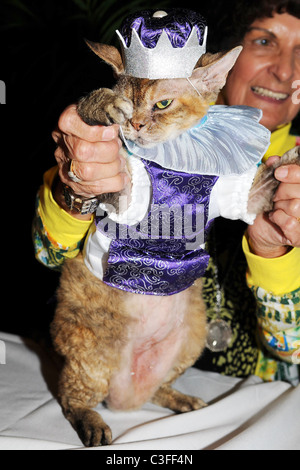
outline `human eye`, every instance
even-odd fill
[[[166,100],[162,100],[158,102],[154,105],[154,109],[158,109],[162,110],[166,108],[171,105],[171,103],[174,101],[171,99],[164,99]]]
[[[254,44],[258,46],[262,46],[265,47],[269,46],[270,48],[273,44],[272,42],[269,38],[263,37],[262,38],[258,38],[253,41]]]

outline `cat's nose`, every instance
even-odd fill
[[[143,124],[139,122],[135,122],[131,120],[130,121],[130,122],[132,126],[136,131],[140,131],[141,128],[144,127],[144,124]]]

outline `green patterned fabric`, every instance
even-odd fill
[[[59,271],[66,258],[72,258],[77,256],[83,244],[83,240],[69,247],[64,247],[58,244],[55,240],[51,239],[50,235],[48,234],[41,218],[39,209],[40,203],[39,195],[36,199],[36,208],[35,215],[32,226],[32,235],[36,259],[49,268]]]
[[[258,355],[258,348],[256,336],[256,317],[255,313],[256,305],[255,298],[246,283],[246,261],[242,250],[241,241],[245,225],[239,222],[229,222],[224,219],[217,219],[209,237],[207,248],[211,255],[209,266],[203,280],[203,294],[207,309],[208,321],[214,320],[217,315],[216,298],[217,294],[215,265],[217,265],[218,281],[221,287],[222,298],[221,303],[220,318],[226,321],[231,327],[233,334],[233,339],[228,349],[218,353],[205,350],[203,356],[197,363],[198,367],[237,377],[244,377],[255,373]]]
[[[243,223],[229,221],[220,218],[216,220],[208,241],[208,250],[212,254],[208,268],[203,281],[203,295],[207,307],[208,321],[215,319],[217,315],[216,297],[217,289],[215,284],[220,283],[222,295],[220,317],[230,325],[233,332],[233,339],[226,351],[214,352],[205,349],[203,356],[197,361],[197,367],[227,375],[239,377],[246,377],[251,374],[259,375],[263,380],[285,380],[296,386],[299,382],[300,374],[299,365],[292,363],[288,363],[282,360],[283,355],[280,348],[278,357],[273,356],[277,351],[273,340],[270,353],[267,348],[267,342],[263,340],[260,327],[262,318],[272,320],[270,330],[274,329],[274,319],[278,326],[278,332],[282,333],[283,322],[292,329],[294,344],[294,349],[290,350],[290,354],[300,349],[299,334],[299,327],[300,289],[283,296],[275,296],[256,287],[249,288],[246,281],[246,272],[247,266],[241,245],[242,236],[246,227]],[[218,279],[216,283],[216,266],[217,264]]]

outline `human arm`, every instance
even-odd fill
[[[53,195],[57,203],[67,211],[68,211],[64,201],[62,189],[62,183],[66,184],[72,188],[76,194],[86,197],[104,194],[111,192],[118,192],[124,189],[126,185],[130,184],[128,175],[125,170],[125,160],[120,151],[122,145],[118,135],[118,125],[106,126],[90,126],[84,123],[80,118],[77,113],[75,105],[70,105],[60,116],[57,129],[52,134],[53,138],[57,145],[55,156],[58,167],[59,180]],[[73,163],[73,170],[81,181],[77,182],[70,180],[69,173],[71,160]],[[70,214],[79,219],[88,219],[88,215],[83,216],[76,212]]]
[[[298,219],[300,218],[300,165],[287,165],[279,167],[275,171],[275,177],[281,182],[275,194],[274,201],[274,207],[271,213],[267,214],[262,214],[257,217],[254,224],[248,227],[248,237],[252,252],[264,258],[275,258],[285,254],[293,247],[300,247],[300,223]],[[266,165],[272,164],[278,157],[270,157]]]
[[[82,246],[85,237],[93,222],[93,215],[86,220],[75,217],[61,207],[55,200],[52,193],[52,189],[55,185],[55,181],[57,178],[58,168],[54,167],[45,172],[43,183],[37,195],[36,204],[35,215],[32,228],[35,253],[36,258],[43,264],[52,269],[59,269],[66,258],[73,258],[78,254]]]
[[[247,282],[257,300],[257,317],[260,336],[264,345],[277,357],[287,362],[292,362],[293,356],[300,348],[300,272],[299,268],[300,262],[300,250],[299,246],[300,236],[300,224],[297,219],[300,215],[300,168],[296,164],[276,169],[275,175],[281,182],[274,198],[275,203],[272,213],[258,216],[253,225],[248,227],[246,235],[243,240],[243,248],[248,263]],[[283,169],[288,171],[281,175]]]
[[[264,258],[253,253],[250,247],[246,236],[243,237],[243,249],[248,263],[247,278],[247,283],[252,291],[257,303],[257,319],[260,337],[263,343],[272,353],[276,357],[287,362],[292,362],[293,354],[300,350],[300,272],[299,268],[300,262],[300,248],[293,248],[284,255],[274,258]]]
[[[124,164],[124,159],[119,152],[121,144],[118,138],[118,126],[107,127],[86,125],[77,114],[75,106],[71,105],[60,116],[57,129],[53,133],[53,137],[57,145],[55,156],[58,166],[45,173],[44,183],[40,189],[37,199],[36,214],[33,224],[33,236],[37,259],[49,267],[56,268],[60,266],[66,257],[72,257],[77,255],[81,247],[86,234],[93,222],[92,214],[82,215],[75,211],[70,211],[66,206],[63,195],[62,183],[68,184],[76,193],[87,197],[108,192],[116,192],[122,190],[128,184],[128,176],[123,172]],[[76,173],[83,180],[79,183],[72,182],[68,175],[71,159],[76,163]]]

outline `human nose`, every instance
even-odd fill
[[[276,77],[278,81],[282,82],[286,82],[292,79],[294,74],[295,68],[294,60],[291,54],[284,52],[283,53],[277,56],[276,61],[274,61],[270,68],[272,74]]]

